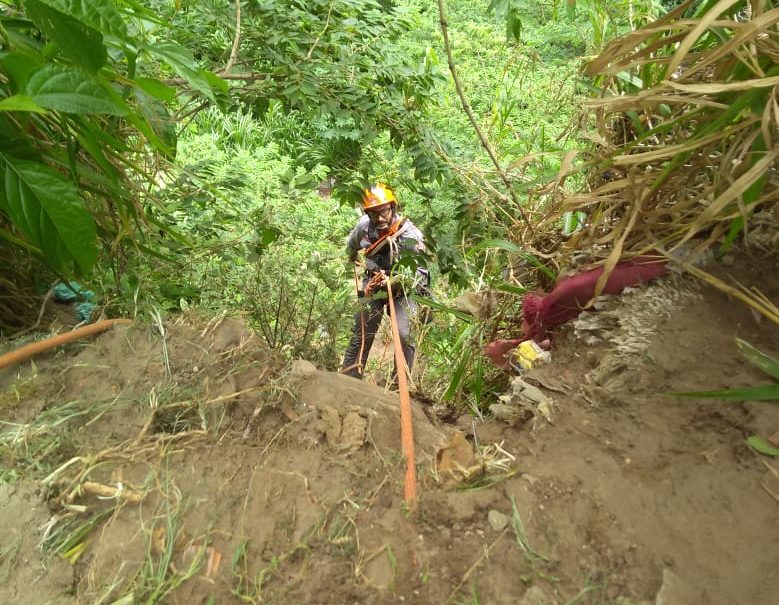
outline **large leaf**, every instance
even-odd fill
[[[125,22],[112,0],[40,0],[53,8],[80,21],[88,26],[105,34],[109,34],[124,41],[127,37],[127,30]]]
[[[48,38],[55,43],[68,58],[80,67],[92,72],[96,72],[105,64],[107,57],[107,50],[103,43],[103,37],[100,32],[78,20],[57,10],[38,0],[27,0],[25,4],[26,13]]]
[[[0,153],[0,204],[12,221],[31,239],[33,244],[41,249],[47,262],[56,270],[66,270],[73,261],[82,273],[90,271],[97,257],[96,230],[93,219],[87,210],[74,184],[44,164],[20,159]]]
[[[176,95],[176,89],[165,84],[157,79],[151,78],[140,77],[133,80],[133,83],[150,96],[164,102],[174,102]]]
[[[41,68],[46,64],[42,56],[35,52],[20,51],[8,53],[0,53],[0,69],[11,82],[11,90],[16,93],[23,91],[30,76]]]
[[[43,68],[31,76],[26,86],[26,94],[42,107],[68,113],[87,114],[105,114],[122,115],[126,114],[126,109],[117,103],[99,81],[84,71],[52,64]]]
[[[173,69],[175,73],[188,82],[192,88],[201,93],[212,101],[216,101],[211,83],[215,79],[222,83],[223,81],[217,77],[209,78],[206,71],[198,66],[191,52],[176,43],[160,43],[145,48],[149,54],[166,63]]]

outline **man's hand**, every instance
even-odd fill
[[[368,282],[365,287],[364,294],[366,296],[370,296],[377,290],[384,286],[387,278],[385,273],[382,269],[374,274]]]

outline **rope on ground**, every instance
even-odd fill
[[[388,302],[390,310],[390,320],[392,332],[400,400],[401,432],[402,453],[406,459],[406,471],[404,487],[404,501],[411,511],[415,508],[417,496],[416,489],[416,472],[414,450],[413,428],[410,398],[407,379],[407,368],[401,345],[397,323],[394,301],[390,279],[387,279],[387,286]]]
[[[37,354],[58,346],[70,343],[79,339],[108,330],[116,325],[127,324],[131,324],[133,320],[125,319],[108,319],[73,330],[69,332],[57,335],[38,342],[31,343],[4,354],[0,358],[0,369],[25,361]]]

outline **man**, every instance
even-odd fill
[[[423,235],[412,222],[398,214],[396,196],[385,184],[378,183],[363,191],[363,209],[365,213],[350,233],[347,243],[347,252],[350,263],[357,261],[359,252],[364,254],[366,270],[362,282],[363,290],[357,294],[365,299],[365,305],[356,314],[352,338],[345,354],[341,372],[360,379],[363,375],[365,364],[385,310],[389,314],[386,283],[400,254],[404,251],[421,254],[425,252]],[[417,303],[408,297],[401,285],[393,280],[391,284],[398,329],[407,370],[410,374],[414,359],[415,346],[411,330],[411,317],[416,314]],[[429,272],[420,266],[416,273],[416,291],[421,294],[429,293]]]

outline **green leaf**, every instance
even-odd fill
[[[172,159],[175,155],[177,136],[175,125],[175,121],[170,115],[163,103],[155,99],[149,97],[141,93],[137,95],[138,102],[142,113],[146,121],[164,146],[161,150],[168,158]]]
[[[522,252],[519,246],[510,241],[499,239],[488,239],[480,242],[470,249],[473,252],[478,252],[490,249],[500,249],[512,253],[519,254]]]
[[[175,88],[171,87],[156,79],[139,77],[133,80],[134,84],[150,96],[164,102],[173,102],[176,96],[176,92]]]
[[[767,374],[779,381],[779,360],[771,357],[763,353],[745,341],[737,338],[737,344],[740,351],[743,356],[754,365]]]
[[[0,204],[12,221],[32,240],[33,244],[41,249],[47,262],[56,270],[67,270],[73,261],[81,273],[89,272],[97,259],[96,227],[74,184],[52,169],[42,163],[23,160],[4,154],[0,155]]]
[[[162,43],[144,48],[149,54],[166,63],[173,69],[175,73],[185,80],[196,90],[211,100],[216,101],[210,82],[211,78],[207,77],[207,72],[198,66],[193,56],[186,48],[174,43]]]
[[[517,9],[512,7],[507,11],[506,18],[506,36],[508,41],[521,42],[521,36],[522,22]]]
[[[126,109],[116,104],[100,82],[84,71],[52,64],[45,67],[32,75],[27,84],[25,92],[39,105],[43,107],[68,113],[126,115]]]
[[[446,401],[451,400],[459,390],[466,369],[467,369],[473,353],[471,348],[463,348],[460,361],[452,376],[452,380],[442,398]]]
[[[723,399],[733,401],[773,401],[779,403],[779,384],[751,387],[747,387],[714,391],[680,392],[667,393],[663,395],[669,396],[693,398],[700,398]]]
[[[15,92],[23,91],[30,76],[35,72],[46,65],[44,59],[37,53],[33,52],[19,51],[20,52],[4,53],[0,54],[0,68],[10,79],[13,85],[11,89]]]
[[[751,436],[746,441],[747,444],[758,452],[775,457],[779,457],[779,449],[773,446],[761,437],[755,436]]]
[[[507,283],[501,283],[494,286],[497,290],[517,295],[523,295],[528,292],[528,288],[522,287]]]
[[[46,113],[46,110],[37,104],[31,97],[24,95],[13,95],[0,101],[0,111],[20,111],[42,113]]]
[[[59,47],[65,56],[79,66],[91,72],[96,72],[106,63],[107,53],[102,34],[98,31],[78,20],[51,7],[38,0],[27,0],[25,4],[26,13],[47,37]]]
[[[74,18],[97,31],[109,34],[123,41],[127,40],[127,30],[125,22],[112,0],[40,0],[44,3],[53,8]]]
[[[412,293],[411,298],[420,304],[425,305],[435,310],[448,313],[468,323],[472,322],[474,318],[469,314],[461,311],[453,307],[450,307],[436,301],[428,297],[418,296]]]

